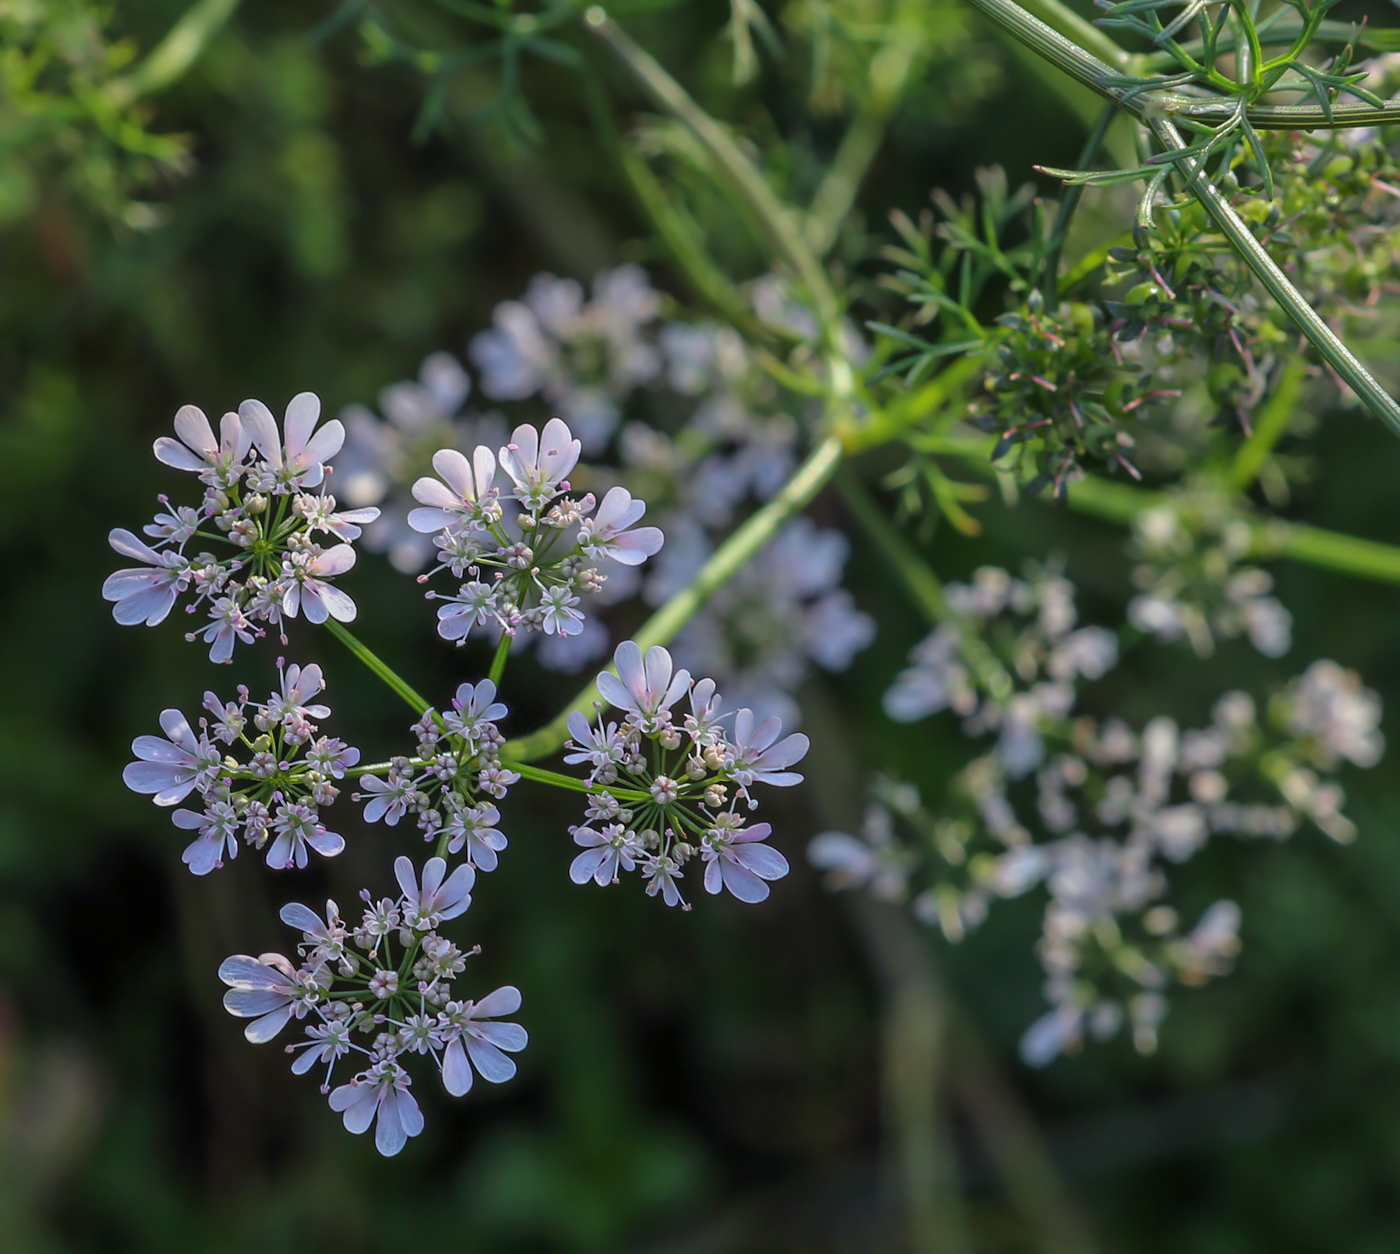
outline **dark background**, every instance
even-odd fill
[[[413,373],[428,351],[455,351],[541,268],[586,279],[598,268],[642,259],[661,288],[687,300],[586,122],[577,78],[561,66],[533,65],[525,83],[546,135],[533,154],[462,118],[486,87],[468,77],[449,98],[444,131],[411,141],[425,85],[407,66],[365,66],[353,28],[319,44],[307,39],[327,5],[248,3],[186,78],[159,99],[159,129],[194,135],[195,170],[148,193],[167,217],[159,229],[134,233],[95,214],[49,155],[7,146],[5,161],[31,162],[39,198],[0,226],[0,1225],[0,1249],[23,1251],[383,1250],[745,1252],[894,1250],[889,1048],[894,994],[941,980],[978,1029],[968,1062],[1012,1113],[991,1120],[1046,1145],[1062,1186],[1104,1250],[1370,1252],[1400,1247],[1400,798],[1389,763],[1345,778],[1361,837],[1344,850],[1309,832],[1284,845],[1218,842],[1178,874],[1183,912],[1227,894],[1244,906],[1244,951],[1233,977],[1176,997],[1155,1058],[1115,1041],[1032,1074],[1014,1056],[1019,1031],[1040,1012],[1036,900],[1009,903],[958,950],[922,933],[911,960],[899,925],[823,892],[801,854],[809,835],[859,816],[862,779],[880,767],[917,781],[929,797],[972,750],[946,720],[893,728],[878,700],[923,627],[879,565],[856,549],[847,581],[882,633],[849,673],[805,690],[812,785],[772,806],[777,842],[795,866],[762,909],[708,897],[683,916],[634,890],[579,890],[566,879],[572,803],[521,786],[504,808],[512,845],[463,923],[482,986],[520,985],[531,1042],[516,1082],[456,1101],[425,1095],[428,1131],[391,1162],[343,1131],[312,1083],[293,1078],[277,1045],[254,1050],[219,1005],[218,960],[287,944],[275,906],[384,881],[396,833],[345,819],[348,851],[330,867],[271,882],[254,856],[198,881],[179,864],[179,833],[119,781],[129,742],[168,704],[194,709],[205,687],[265,686],[277,645],[265,642],[216,672],[174,619],[155,630],[116,628],[97,592],[114,561],[104,534],[148,519],[155,493],[178,487],[148,452],[182,402],[217,413],[255,395],[279,411],[294,391],[317,390],[331,413]],[[1083,125],[977,24],[936,6],[950,41],[893,127],[861,204],[872,234],[893,205],[916,211],[932,186],[970,187],[974,166],[998,161],[1020,182],[1034,163],[1072,165]],[[1269,663],[1235,642],[1203,664],[1176,650],[1140,649],[1101,693],[1124,717],[1200,719],[1224,687],[1269,688],[1322,655],[1356,668],[1394,705],[1400,590],[1284,566],[1275,573],[1297,624],[1291,656]],[[839,127],[807,111],[795,62],[761,89],[733,92],[718,35],[726,6],[693,3],[628,25],[711,108],[760,136],[788,136],[778,176],[800,195],[830,155]],[[1115,622],[1127,585],[1121,533],[1036,505],[989,513],[978,542],[939,532],[928,554],[945,578],[1063,550],[1088,617]],[[1328,415],[1310,449],[1320,473],[1293,510],[1309,522],[1393,539],[1400,446],[1355,411]],[[486,668],[486,654],[443,647],[414,588],[366,554],[343,585],[366,607],[361,634],[423,690],[440,695]],[[985,1152],[986,1127],[956,1106],[947,1124],[978,1249],[1048,1249],[1033,1206],[1020,1206]],[[409,719],[332,641],[297,622],[288,656],[327,667],[334,731],[376,756],[396,751]],[[526,662],[511,666],[509,733],[536,726],[575,686]],[[118,28],[149,48],[181,10],[152,2],[122,16]],[[763,260],[737,231],[725,261],[747,277]],[[846,525],[834,495],[813,507],[823,524]],[[609,77],[624,114],[638,101]]]

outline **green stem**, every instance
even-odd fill
[[[929,40],[921,33],[927,19],[920,4],[904,1],[892,15],[883,44],[871,58],[868,74],[868,89],[812,202],[807,237],[818,256],[826,254],[834,244],[839,228],[851,209],[860,186],[883,141],[888,124],[916,73],[925,62]]]
[[[328,619],[325,626],[349,651],[420,715],[431,707],[424,698],[375,654],[340,623],[333,619]]]
[[[1280,375],[1276,389],[1257,415],[1254,430],[1236,454],[1228,476],[1228,483],[1233,490],[1243,492],[1253,483],[1276,444],[1286,431],[1295,411],[1308,365],[1297,356],[1289,362]]]
[[[782,203],[728,132],[700,108],[660,64],[623,32],[601,7],[592,6],[585,13],[586,26],[613,51],[654,101],[683,123],[712,155],[720,168],[766,230],[776,251],[787,261],[812,300],[819,319],[830,339],[835,336],[840,307],[836,292],[815,253],[809,248],[799,220],[790,207]]]
[[[1246,517],[1252,531],[1252,556],[1258,559],[1286,559],[1329,571],[1356,576],[1378,582],[1400,584],[1400,547],[1308,525],[1280,520]],[[1172,501],[1166,493],[1090,475],[1070,485],[1067,505],[1077,512],[1120,525],[1130,525],[1143,510]],[[990,479],[997,476],[989,457],[993,440],[946,440],[935,451],[957,457]]]
[[[240,0],[200,0],[183,14],[163,39],[133,71],[106,84],[103,95],[110,104],[119,108],[166,88],[183,76],[200,56],[210,40],[226,23],[238,7]]]
[[[502,757],[503,764],[527,779],[576,792],[595,793],[603,790],[590,784],[585,780],[548,770],[531,766],[522,761],[509,757]],[[632,802],[649,800],[648,794],[635,789],[608,787],[607,791],[621,801]]]
[[[1193,158],[1179,160],[1177,167],[1190,190],[1264,288],[1282,306],[1333,369],[1396,434],[1400,434],[1400,407],[1328,326],[1284,274],[1215,185],[1204,174],[1202,163]],[[976,8],[1004,28],[1015,38],[1081,82],[1140,117],[1167,151],[1179,151],[1188,147],[1172,122],[1162,114],[1179,99],[1189,101],[1179,112],[1203,116],[1191,98],[1169,96],[1129,97],[1123,89],[1108,84],[1115,71],[1010,0],[969,0]],[[1221,101],[1228,117],[1235,115],[1238,101]],[[1246,113],[1253,125],[1260,125],[1251,109]]]
[[[1395,434],[1400,435],[1400,406],[1345,345],[1286,276],[1215,185],[1205,177],[1200,163],[1192,159],[1178,163],[1190,190],[1264,288],[1292,318],[1320,354],[1363,401]],[[1172,123],[1162,118],[1149,118],[1148,125],[1167,149],[1180,149],[1187,146]]]
[[[837,470],[843,456],[842,443],[836,436],[828,436],[814,449],[781,491],[726,539],[685,589],[660,608],[633,637],[642,650],[669,643],[723,585],[763,549],[787,521],[806,506]],[[556,752],[568,739],[567,716],[574,711],[589,712],[599,698],[596,682],[588,685],[546,726],[526,736],[507,742],[501,753],[517,769],[516,763],[533,761]]]
[[[506,664],[508,654],[515,637],[504,633],[498,645],[489,670],[488,678],[491,682],[499,687]]]

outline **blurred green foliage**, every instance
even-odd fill
[[[253,1051],[220,1007],[215,967],[224,954],[286,943],[254,858],[197,882],[179,864],[176,834],[118,779],[129,739],[212,682],[204,655],[171,622],[152,632],[116,629],[99,597],[109,527],[130,524],[168,484],[148,453],[181,402],[215,411],[313,388],[332,411],[413,373],[424,353],[463,344],[539,268],[575,275],[637,257],[682,299],[688,291],[638,217],[568,67],[539,56],[519,63],[536,131],[481,109],[501,93],[496,64],[463,62],[443,82],[433,126],[411,141],[426,93],[420,66],[370,54],[354,24],[313,42],[329,7],[314,0],[245,6],[153,103],[102,94],[181,17],[181,6],[6,0],[0,11],[0,517],[5,603],[0,640],[0,1249],[39,1252],[372,1250],[821,1252],[895,1249],[880,1179],[880,995],[861,927],[800,863],[805,836],[857,812],[861,778],[891,768],[932,794],[972,752],[947,722],[895,728],[878,699],[923,626],[877,561],[853,561],[849,582],[883,634],[848,675],[812,681],[813,779],[773,819],[796,869],[763,911],[709,899],[682,917],[637,894],[582,891],[566,881],[568,808],[511,797],[511,852],[471,912],[484,978],[518,983],[532,1040],[516,1083],[455,1104],[430,1098],[429,1132],[391,1163],[343,1132],[312,1087],[295,1083],[275,1046]],[[1386,766],[1349,784],[1362,833],[1354,847],[1221,845],[1185,869],[1184,907],[1232,894],[1245,907],[1244,953],[1235,976],[1175,1002],[1158,1057],[1140,1060],[1121,1041],[1030,1075],[1014,1061],[1014,1040],[1038,1006],[1034,903],[1016,903],[958,950],[927,944],[987,1038],[993,1064],[1028,1105],[1106,1248],[1182,1253],[1394,1250],[1400,1238],[1400,789]],[[891,129],[837,253],[855,264],[891,207],[917,208],[935,183],[959,193],[993,159],[1021,180],[1032,161],[1069,163],[1084,138],[1079,120],[1020,71],[956,4],[795,0],[759,22],[754,5],[679,5],[631,19],[637,35],[721,118],[783,148],[774,183],[810,195],[831,159],[872,26],[896,17],[931,24],[919,82]],[[1123,534],[1039,504],[986,513],[980,538],[937,533],[928,554],[941,574],[1065,551],[1091,617],[1122,600]],[[1400,704],[1400,591],[1286,567],[1279,584],[1297,619],[1293,659],[1334,656]],[[1390,539],[1400,448],[1351,412],[1327,421],[1317,482],[1298,507],[1319,524]],[[1141,650],[1104,687],[1124,716],[1199,718],[1224,685],[1273,683],[1302,666],[1265,662],[1236,642],[1205,665],[1168,650]],[[442,693],[487,659],[443,647],[415,590],[368,556],[345,583],[369,607],[363,635],[423,690]],[[333,646],[298,623],[289,655],[324,661],[339,733],[386,753],[408,719]],[[956,1124],[979,1248],[1012,1252],[1043,1247],[1003,1194],[976,1139]],[[306,900],[375,880],[389,846],[385,832],[347,822],[351,848],[328,870],[295,877]],[[526,663],[513,681],[511,733],[536,725],[573,691]],[[739,274],[762,265],[715,191],[689,202]],[[265,684],[277,646],[265,641],[216,681]],[[777,75],[734,74],[770,52],[767,30],[781,37]],[[682,170],[689,156],[657,129],[655,141]],[[834,496],[817,502],[822,522],[845,523]]]

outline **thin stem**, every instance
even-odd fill
[[[508,654],[515,638],[509,634],[503,634],[492,661],[488,675],[489,681],[499,687],[505,668]]]
[[[826,254],[835,242],[839,228],[853,206],[859,187],[880,149],[889,121],[913,78],[925,62],[929,42],[921,32],[927,21],[921,5],[905,2],[897,8],[889,24],[885,41],[871,59],[868,72],[869,87],[812,202],[807,237],[818,256]]]
[[[1322,356],[1378,417],[1400,435],[1400,407],[1342,342],[1284,274],[1215,185],[1205,175],[1201,161],[1187,157],[1176,164],[1189,189],[1265,289],[1284,308]],[[1157,110],[1171,111],[1172,96],[1139,97],[1109,84],[1115,73],[1106,65],[1010,0],[969,0],[978,9],[1027,46],[1081,82],[1138,115],[1168,151],[1180,151],[1188,147],[1174,124]],[[1221,101],[1230,117],[1238,113],[1239,101]],[[1259,125],[1252,110],[1245,111],[1252,124]]]
[[[835,472],[844,454],[839,438],[829,435],[814,449],[781,491],[726,539],[686,587],[659,609],[633,637],[641,650],[669,643],[715,594],[726,583],[772,540],[782,526],[813,499]],[[507,742],[501,753],[517,769],[516,763],[533,761],[556,752],[568,738],[567,719],[570,712],[588,712],[599,698],[596,683],[590,683],[546,726],[526,736]]]
[[[333,619],[328,619],[325,626],[349,651],[420,715],[431,707],[422,696],[340,623]]]
[[[186,11],[157,46],[129,73],[108,83],[102,93],[109,103],[119,108],[166,88],[181,78],[200,56],[210,40],[226,23],[238,7],[241,0],[201,0]]]
[[[829,338],[835,335],[840,305],[835,292],[820,262],[809,246],[793,209],[781,202],[729,133],[717,122],[704,112],[654,58],[628,37],[600,6],[588,8],[584,18],[589,29],[609,46],[653,100],[687,126],[707,150],[764,227],[776,251],[786,260],[816,306],[816,313]]]
[[[531,766],[522,761],[503,755],[503,763],[526,779],[577,792],[594,793],[602,790],[585,780],[548,770]],[[640,801],[649,799],[649,795],[635,789],[610,787],[606,790],[621,801]]]

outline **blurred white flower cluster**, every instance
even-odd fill
[[[1134,520],[1131,553],[1138,560],[1132,578],[1140,591],[1127,606],[1131,625],[1164,641],[1186,640],[1198,656],[1210,656],[1217,640],[1245,636],[1262,655],[1273,658],[1283,656],[1291,646],[1292,617],[1286,607],[1272,595],[1273,579],[1267,572],[1246,562],[1256,548],[1253,529],[1230,497],[1204,490],[1177,492],[1166,501],[1142,511]]]
[[[1027,1062],[1041,1066],[1088,1035],[1105,1040],[1127,1022],[1139,1050],[1152,1050],[1171,982],[1195,984],[1226,971],[1239,946],[1240,911],[1232,901],[1216,902],[1188,929],[1166,898],[1169,867],[1188,861],[1216,835],[1284,839],[1309,822],[1339,842],[1355,836],[1335,773],[1344,763],[1372,767],[1383,753],[1379,697],[1334,661],[1320,660],[1271,699],[1264,719],[1247,693],[1229,691],[1216,702],[1208,726],[1187,731],[1163,715],[1136,730],[1120,719],[1075,715],[1075,682],[1102,675],[1116,660],[1116,637],[1098,627],[1075,628],[1073,589],[1063,578],[1040,571],[1023,581],[986,567],[968,584],[947,587],[949,619],[915,650],[914,661],[885,696],[888,712],[905,720],[948,708],[961,715],[968,735],[996,734],[997,743],[954,776],[947,810],[932,813],[912,786],[880,779],[859,832],[824,831],[809,844],[809,858],[835,889],[862,889],[883,900],[910,903],[915,915],[955,942],[984,920],[993,901],[1043,888],[1048,896],[1038,950],[1052,1009],[1028,1028],[1021,1047]]]
[[[468,348],[481,391],[491,403],[559,414],[589,464],[576,467],[576,484],[606,501],[610,492],[645,501],[668,541],[646,581],[612,552],[594,566],[604,577],[588,599],[599,610],[639,595],[658,606],[690,581],[726,534],[781,487],[795,468],[801,429],[783,394],[735,331],[714,324],[663,320],[663,301],[640,266],[628,265],[595,276],[589,299],[581,283],[542,273],[531,280],[522,299],[503,302]],[[874,623],[839,585],[850,547],[842,534],[799,517],[701,612],[672,648],[680,664],[717,678],[731,703],[794,725],[800,716],[793,695],[813,664],[838,672],[874,637]],[[341,483],[347,502],[381,506],[384,515],[366,530],[365,542],[408,572],[419,572],[435,554],[432,539],[411,523],[414,486],[429,474],[433,452],[444,447],[471,458],[474,447],[505,443],[509,423],[498,411],[481,414],[464,409],[472,384],[461,364],[444,352],[425,360],[418,380],[394,384],[381,394],[382,421],[360,405],[341,413],[348,433]],[[568,604],[548,620],[570,629],[545,631],[536,654],[546,667],[575,672],[606,655],[614,642],[598,615],[576,616]],[[758,318],[794,340],[816,335],[816,324],[774,275],[752,284],[750,298]],[[474,616],[482,627],[500,630],[499,617],[475,612],[485,593],[479,586],[460,613],[444,605],[454,629]],[[509,507],[500,523],[516,541],[516,514]]]
[[[1073,585],[1053,570],[1031,566],[1021,580],[996,567],[977,569],[971,584],[950,583],[945,589],[948,617],[911,652],[911,666],[902,672],[884,697],[885,712],[898,722],[913,722],[949,708],[961,716],[968,735],[998,732],[997,756],[1004,772],[1016,779],[1040,765],[1045,753],[1042,731],[1063,721],[1074,707],[1078,682],[1100,678],[1117,664],[1119,643],[1113,633],[1099,626],[1079,626]]]

